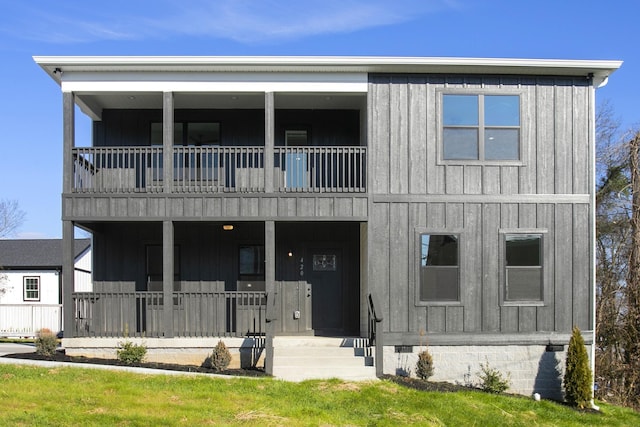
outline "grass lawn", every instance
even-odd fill
[[[180,376],[146,375],[76,368],[42,368],[27,366],[0,365],[0,425],[24,426],[39,425],[116,425],[131,426],[166,425],[275,425],[289,426],[304,425],[384,425],[519,426],[587,426],[591,425],[640,426],[640,414],[628,409],[602,404],[600,413],[585,413],[548,401],[536,402],[528,398],[501,396],[472,391],[446,393],[417,391],[386,381],[357,383],[334,380],[289,383],[269,378],[215,378],[203,376]]]

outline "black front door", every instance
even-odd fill
[[[307,267],[306,280],[312,284],[312,327],[317,335],[342,335],[345,331],[342,250],[333,248],[310,248],[307,252],[306,263]]]

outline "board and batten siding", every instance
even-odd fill
[[[371,155],[369,189],[371,204],[369,214],[369,291],[378,293],[391,342],[400,343],[421,333],[503,333],[570,332],[574,324],[584,330],[591,330],[592,308],[591,223],[592,175],[591,158],[594,146],[590,130],[592,113],[590,81],[584,78],[504,76],[371,75],[369,85],[369,117],[368,144]],[[448,90],[499,93],[504,90],[521,95],[521,162],[497,164],[443,162],[439,160],[440,95]],[[543,233],[543,304],[504,304],[504,267],[504,230],[538,230]],[[455,233],[460,235],[460,301],[456,303],[424,303],[419,301],[419,232]]]

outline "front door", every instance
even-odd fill
[[[343,335],[345,330],[344,317],[344,298],[343,279],[342,250],[335,248],[310,248],[307,254],[307,262],[308,270],[306,276],[307,281],[312,284],[312,327],[317,335]]]

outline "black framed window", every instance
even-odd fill
[[[241,279],[264,279],[265,273],[264,266],[265,262],[264,245],[244,245],[239,247],[239,264],[238,262],[239,270],[239,275]]]
[[[468,94],[442,94],[442,160],[450,160],[471,161],[475,160],[488,161],[515,161],[520,160],[520,95]]]
[[[543,238],[542,234],[532,233],[520,234],[513,233],[509,234],[505,234],[505,287],[504,300],[508,302],[535,301],[543,301],[543,281],[542,248]]]
[[[454,234],[420,234],[420,241],[421,250],[420,255],[420,301],[460,301],[459,272],[459,236]]]

